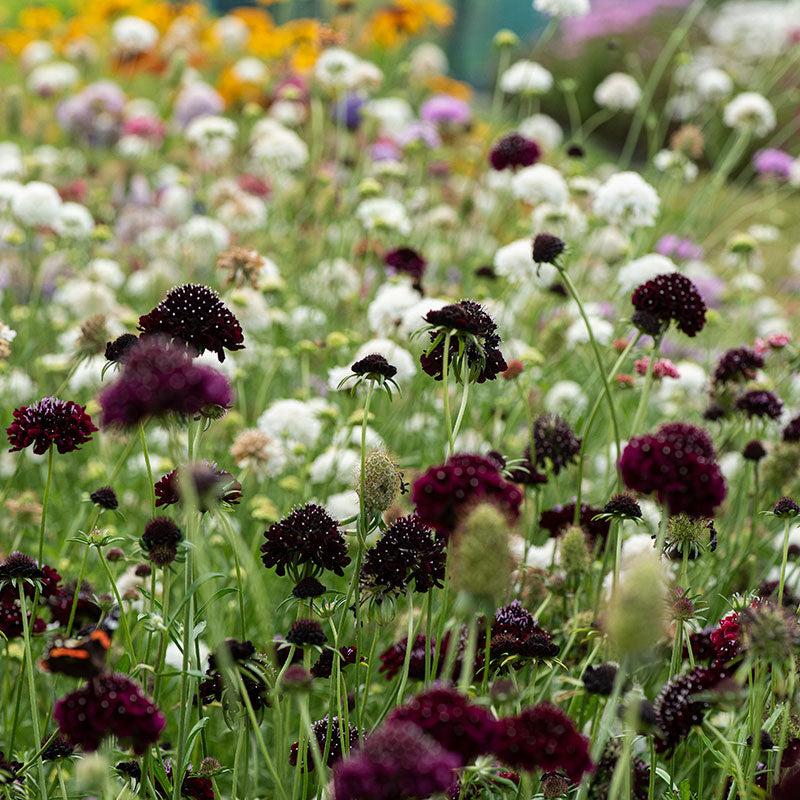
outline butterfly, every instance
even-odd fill
[[[46,657],[38,663],[43,670],[56,674],[63,674],[71,677],[89,680],[103,673],[106,669],[107,655],[110,648],[113,631],[118,627],[119,609],[114,609],[95,629],[77,638],[56,637],[51,643]]]

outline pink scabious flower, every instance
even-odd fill
[[[570,780],[578,782],[583,774],[592,770],[594,766],[590,758],[588,738],[578,733],[572,720],[559,708],[546,702],[526,709],[517,716],[504,718],[499,721],[500,733],[494,753],[501,761],[510,766],[526,770],[541,769],[548,772],[558,770],[564,772]]]
[[[196,364],[188,351],[184,347],[170,343],[160,336],[139,341],[127,350],[122,357],[123,368],[118,378],[99,395],[103,426],[132,427],[150,418],[163,416],[170,413],[193,415],[215,408],[229,408],[232,402],[232,391],[224,375],[211,367]]]
[[[14,410],[12,424],[6,429],[11,452],[18,451],[33,445],[33,452],[38,455],[45,454],[54,443],[59,453],[68,453],[78,449],[93,438],[91,434],[98,430],[82,405],[52,397],[47,397],[28,406],[23,406]]]
[[[434,686],[391,712],[386,722],[411,722],[446,750],[459,756],[462,767],[478,756],[492,752],[499,730],[498,722],[487,709],[472,703],[464,696],[455,690],[441,686]]]
[[[334,800],[422,800],[450,790],[456,780],[456,770],[461,764],[458,756],[444,749],[415,725],[407,722],[387,721],[366,739],[360,749],[334,767]]]
[[[792,341],[792,337],[790,333],[778,333],[768,336],[766,339],[756,338],[753,348],[754,352],[761,356],[767,354],[770,350],[777,349],[781,349],[785,347]]]
[[[656,379],[661,379],[665,377],[674,378],[680,378],[680,374],[671,360],[667,359],[657,359],[653,367],[653,377]],[[634,364],[637,374],[642,375],[646,375],[649,366],[650,360],[649,356],[646,356],[638,360]]]
[[[632,438],[623,452],[619,464],[622,479],[628,489],[645,494],[655,493],[658,500],[673,515],[684,513],[692,517],[711,517],[726,495],[726,484],[716,461],[716,454],[712,441],[706,432],[692,425],[681,423],[669,423],[661,426],[655,433]]]
[[[769,175],[784,180],[788,180],[791,176],[796,162],[792,156],[784,151],[774,148],[768,148],[757,151],[753,157],[752,164],[755,172],[761,175]]]
[[[425,101],[420,108],[420,116],[423,121],[430,122],[438,125],[467,126],[471,120],[471,110],[469,104],[464,101],[447,94],[438,94]]]
[[[151,699],[143,694],[138,684],[121,674],[106,674],[94,679],[78,690],[71,692],[56,703],[53,714],[61,733],[69,743],[90,752],[98,749],[103,739],[113,735],[124,744],[132,747],[137,755],[143,755],[149,746],[157,742],[166,724],[165,718]]]
[[[496,462],[489,458],[473,454],[458,454],[452,456],[442,465],[432,467],[414,482],[411,493],[411,500],[415,505],[419,519],[444,537],[449,537],[454,531],[464,511],[473,504],[479,502],[491,502],[496,504],[512,522],[519,518],[522,494],[516,486],[504,479]]]
[[[159,144],[167,134],[167,127],[165,123],[156,117],[144,116],[136,116],[125,121],[122,126],[122,135],[127,135],[136,136]]]
[[[703,248],[689,239],[680,237],[674,234],[666,234],[660,238],[656,245],[656,253],[681,260],[698,260],[703,258],[704,252]]]

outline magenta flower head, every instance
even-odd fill
[[[773,148],[767,148],[756,152],[752,160],[752,164],[756,173],[763,175],[769,175],[784,180],[790,180],[795,166],[796,160],[788,153],[779,149]]]
[[[384,263],[388,269],[392,274],[406,274],[412,279],[413,285],[417,288],[421,286],[421,282],[427,263],[423,256],[412,248],[406,247],[401,247],[389,251],[384,254]]]
[[[223,303],[215,291],[205,286],[193,284],[187,284],[171,289],[162,301],[148,314],[139,318],[139,329],[145,337],[161,335],[183,344],[200,354],[208,350],[216,353],[220,362],[225,359],[224,350],[234,351],[244,349],[242,329],[237,319]]]
[[[180,346],[172,344],[162,337],[142,339],[127,351],[123,358],[123,368],[118,378],[101,393],[99,400],[102,411],[102,426],[132,427],[150,418],[176,413],[183,415],[192,415],[230,407],[232,400],[231,389],[224,375],[211,367],[194,363],[189,352]]]
[[[438,94],[424,102],[420,108],[420,116],[423,121],[430,122],[438,125],[467,126],[471,123],[471,110],[469,104],[464,101],[447,94]]]
[[[710,517],[726,496],[726,483],[716,462],[716,454],[712,441],[706,432],[692,425],[683,423],[669,423],[661,426],[655,433],[632,438],[623,452],[619,465],[623,481],[629,489],[645,494],[655,493],[659,503],[666,507],[671,516],[684,513],[691,517]]]
[[[517,133],[512,133],[500,139],[493,147],[489,155],[489,160],[492,168],[498,171],[509,169],[515,170],[522,167],[531,166],[541,158],[541,150],[536,142]]]
[[[387,718],[387,723],[398,722],[411,722],[446,750],[459,756],[462,767],[478,756],[492,752],[499,732],[499,723],[488,710],[469,701],[467,697],[452,689],[441,686],[436,686],[420,694],[404,705],[394,709]]]
[[[663,333],[672,321],[676,322],[676,327],[688,336],[693,337],[704,328],[706,317],[706,305],[693,282],[681,273],[675,273],[659,275],[636,288],[632,294],[631,301],[635,309],[632,320],[637,327],[648,335],[657,336]]]
[[[433,466],[413,483],[411,498],[420,521],[446,538],[453,533],[465,511],[478,502],[492,502],[513,522],[519,518],[522,494],[516,486],[504,479],[496,461],[483,456],[471,454],[452,455],[443,465]]]
[[[499,721],[500,729],[498,744],[494,752],[499,759],[510,766],[526,770],[541,769],[549,772],[557,770],[564,772],[570,780],[577,782],[585,772],[591,771],[593,767],[589,752],[589,740],[577,731],[571,719],[557,707],[545,702],[526,709],[519,716],[504,718]]]
[[[68,453],[78,449],[93,438],[91,434],[98,430],[83,407],[73,402],[51,397],[47,397],[28,406],[23,406],[14,410],[12,424],[6,430],[11,447],[10,452],[18,451],[33,445],[33,452],[42,456],[54,443],[59,453]]]
[[[114,735],[124,745],[132,747],[137,755],[143,755],[148,746],[157,742],[166,724],[165,719],[152,700],[143,694],[138,684],[121,674],[106,674],[92,680],[82,688],[68,694],[56,703],[53,714],[61,733],[69,743],[90,752],[98,749],[103,739]]]
[[[459,757],[443,748],[413,724],[388,721],[366,739],[362,747],[348,759],[339,762],[334,769],[334,800],[422,800],[449,790],[456,781],[456,770],[460,765]]]

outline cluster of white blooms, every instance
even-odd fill
[[[393,198],[385,197],[363,199],[356,210],[356,216],[361,223],[368,231],[381,230],[394,231],[407,236],[411,231],[411,223],[407,212],[403,204]]]
[[[39,181],[32,181],[19,188],[12,197],[11,204],[12,213],[21,224],[27,227],[53,226],[58,218],[62,203],[61,199],[57,191],[52,185]]]
[[[683,153],[667,149],[659,151],[654,157],[653,163],[657,170],[661,172],[669,172],[677,175],[682,178],[685,182],[690,183],[696,179],[699,171],[697,165],[693,162]]]
[[[398,283],[384,283],[378,290],[367,310],[367,322],[370,330],[378,336],[385,337],[393,335],[403,321],[405,313],[420,303],[421,295],[406,282]],[[421,319],[415,328],[423,326]]]
[[[225,50],[232,51],[237,51],[243,49],[246,45],[250,37],[250,32],[248,26],[241,18],[230,14],[218,19],[213,26],[213,33],[217,40]]]
[[[24,173],[24,168],[21,149],[15,142],[0,142],[0,180],[10,178],[20,178]]]
[[[324,401],[317,398],[306,402],[294,399],[282,399],[274,401],[261,415],[257,422],[258,428],[271,437],[281,440],[290,449],[298,444],[307,447],[312,447],[317,441],[322,431],[322,423],[319,418],[320,411],[324,409]]]
[[[553,87],[553,77],[551,73],[538,63],[528,60],[519,60],[504,72],[500,80],[500,87],[505,94],[545,94]]]
[[[653,226],[660,207],[660,199],[655,189],[636,172],[627,171],[614,174],[600,186],[595,195],[593,209],[596,215],[611,223],[627,229]]]
[[[53,225],[54,229],[60,236],[77,240],[85,239],[91,235],[94,229],[94,220],[88,209],[83,205],[73,202],[66,202],[61,204],[57,217]]]
[[[531,204],[542,202],[547,202],[555,206],[561,206],[569,200],[569,191],[566,181],[558,170],[546,164],[540,163],[519,170],[512,178],[511,186],[514,196]]]
[[[590,7],[589,0],[533,0],[533,8],[538,11],[554,16],[567,17],[579,17],[587,15],[590,11]]]
[[[381,132],[391,133],[401,130],[413,120],[414,114],[412,107],[406,99],[395,97],[386,97],[369,100],[364,106],[362,110],[365,116],[375,119],[379,124]]]
[[[531,238],[517,240],[498,249],[495,254],[493,263],[496,273],[513,284],[524,285],[534,283],[543,288],[550,286],[556,279],[558,272],[556,268],[550,264],[536,264],[533,259]]]
[[[773,0],[734,0],[724,3],[709,19],[708,34],[713,45],[724,50],[732,57],[739,61],[752,61],[777,57],[784,53],[800,16],[800,0],[777,2]]]
[[[520,134],[535,141],[544,151],[553,150],[560,146],[564,138],[563,130],[557,121],[545,114],[536,114],[522,120],[518,127]]]
[[[266,66],[264,62],[254,57],[248,57],[237,60],[233,65],[231,71],[234,77],[239,81],[243,83],[262,84],[268,79],[269,74]]]
[[[614,72],[605,77],[596,88],[594,94],[594,99],[597,104],[612,111],[629,111],[634,109],[640,102],[642,95],[641,89],[635,79],[626,73]]]
[[[134,56],[151,51],[157,44],[159,37],[158,29],[149,21],[135,16],[124,16],[116,20],[112,26],[111,31],[112,40],[117,51],[127,56]]]
[[[533,234],[542,233],[549,233],[564,238],[576,239],[584,235],[588,228],[588,222],[586,216],[577,204],[570,202],[563,205],[554,205],[546,201],[537,205],[531,213],[531,228]]]
[[[378,88],[382,82],[383,76],[379,68],[370,62],[361,59],[349,51],[342,48],[333,47],[324,50],[315,63],[313,70],[313,76],[321,86],[334,91],[350,90],[360,88]]]
[[[729,74],[720,68],[710,67],[699,72],[695,79],[695,88],[701,100],[708,102],[715,102],[725,99],[730,96],[733,91],[733,82]]]
[[[764,137],[776,127],[776,117],[774,109],[770,102],[761,94],[754,92],[745,92],[735,96],[725,107],[723,113],[723,120],[726,126],[742,132],[750,132],[756,136]]]
[[[333,259],[320,262],[313,270],[303,288],[304,293],[317,302],[324,302],[330,298],[334,298],[338,301],[354,299],[358,294],[362,283],[360,274],[346,259],[338,257]]]
[[[258,121],[250,134],[250,160],[262,173],[269,173],[274,170],[285,171],[293,171],[302,167],[307,163],[309,156],[308,146],[297,134],[273,118],[265,118]]]
[[[31,92],[43,97],[59,94],[75,86],[79,82],[80,74],[77,68],[69,62],[58,61],[50,63],[41,64],[33,69],[28,77],[28,87]]]
[[[638,286],[661,274],[669,274],[678,271],[677,265],[670,259],[662,254],[651,253],[633,260],[621,267],[616,274],[616,280],[622,291],[626,293],[631,291]]]
[[[236,123],[229,119],[218,115],[207,115],[192,120],[187,127],[184,135],[187,141],[195,147],[199,158],[204,165],[210,167],[217,167],[229,159],[233,151],[234,143],[238,130]]]
[[[432,42],[423,42],[415,47],[409,58],[409,73],[412,78],[418,81],[423,81],[434,76],[447,74],[449,68],[448,59],[442,48]]]

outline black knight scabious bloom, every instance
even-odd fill
[[[220,671],[225,662],[238,673],[253,709],[257,711],[269,705],[268,697],[270,689],[263,677],[268,668],[264,658],[256,652],[255,646],[249,641],[240,641],[230,638],[217,647],[216,651],[208,656],[208,667],[205,673],[207,677],[201,682],[198,688],[199,696],[204,704],[222,700],[226,684]],[[236,685],[233,691],[238,701],[242,702],[241,687]]]
[[[800,442],[800,415],[794,417],[787,423],[782,432],[782,441],[790,443],[795,443]]]
[[[185,480],[190,480],[197,508],[203,513],[216,504],[228,508],[239,503],[242,495],[242,486],[229,472],[219,469],[216,463],[202,460],[199,462],[174,469],[159,479],[154,486],[157,507],[167,506],[181,502],[187,494],[186,487],[181,483]]]
[[[140,541],[141,547],[146,552],[150,562],[159,567],[166,567],[176,559],[178,545],[182,539],[182,533],[180,529],[171,519],[164,517],[158,517],[150,520],[146,525]]]
[[[298,647],[311,646],[324,646],[327,642],[327,638],[319,622],[312,619],[299,619],[292,623],[289,631],[286,635],[285,640],[289,643]]]
[[[101,508],[108,510],[114,510],[118,508],[119,502],[116,494],[112,487],[108,486],[104,486],[96,490],[90,494],[90,499],[93,503]]]
[[[205,286],[193,284],[187,284],[171,289],[162,301],[149,314],[139,317],[139,328],[143,336],[163,335],[175,342],[179,342],[201,354],[207,350],[216,353],[221,363],[225,357],[224,350],[234,351],[243,349],[243,334],[239,322],[229,309],[224,305],[215,291]]]
[[[751,380],[756,376],[756,371],[764,366],[764,358],[748,347],[729,349],[720,357],[713,374],[713,382],[718,385],[740,380]]]
[[[354,725],[348,725],[336,715],[330,721],[327,715],[311,725],[311,732],[316,740],[321,754],[325,751],[326,739],[330,730],[328,757],[325,763],[328,768],[332,767],[341,760],[344,753],[342,737],[343,732],[348,741],[351,752],[358,748],[359,740],[359,728]],[[299,749],[299,742],[294,742],[290,749],[289,762],[294,768],[297,764]],[[311,744],[309,742],[305,762],[305,768],[310,771],[314,769],[314,761]]]
[[[737,409],[743,412],[750,418],[755,417],[761,418],[778,419],[781,415],[783,408],[783,402],[771,392],[763,390],[751,390],[739,396],[736,401],[735,405]]]
[[[320,505],[308,504],[292,511],[287,517],[272,525],[264,534],[266,541],[261,547],[262,560],[266,568],[275,568],[278,575],[289,574],[296,583],[309,574],[317,576],[325,570],[329,570],[340,576],[351,560],[347,553],[347,545],[337,522]]]
[[[154,417],[160,417],[171,413],[193,415],[231,406],[233,393],[224,374],[210,367],[194,363],[186,350],[161,338],[140,340],[126,354],[120,376],[100,394],[99,401],[102,411],[102,425],[129,428]]]
[[[638,502],[635,497],[627,493],[620,493],[611,497],[602,510],[602,515],[608,515],[613,518],[620,519],[638,520],[642,518],[642,511]]]
[[[706,319],[706,306],[695,285],[690,279],[677,272],[659,275],[636,288],[632,294],[631,301],[639,317],[640,322],[646,322],[646,328],[638,325],[645,333],[656,336],[664,332],[670,323],[674,321],[678,330],[693,338],[704,327]]]
[[[537,418],[533,425],[533,455],[536,465],[543,469],[550,468],[555,475],[574,461],[580,452],[581,441],[562,418],[556,415],[546,414]]]
[[[384,256],[384,263],[392,274],[407,274],[412,280],[413,286],[418,289],[421,287],[421,282],[427,263],[425,259],[414,249],[407,247],[403,247],[387,251]]]
[[[92,434],[98,430],[83,407],[73,402],[51,397],[46,397],[28,406],[23,406],[14,410],[12,424],[6,430],[10,446],[10,452],[18,451],[33,445],[33,452],[38,455],[46,453],[51,446],[55,445],[59,453],[64,454],[78,449],[84,444],[92,440]]]
[[[565,242],[555,235],[543,232],[536,235],[533,240],[532,249],[532,255],[533,259],[536,264],[555,264],[566,248]]]
[[[516,170],[520,168],[530,166],[537,162],[541,156],[541,149],[536,142],[517,133],[511,133],[501,138],[492,148],[489,155],[490,164],[495,171],[502,171],[508,169]]]
[[[139,340],[137,336],[129,333],[125,333],[113,340],[106,343],[105,352],[105,357],[108,362],[115,363],[122,362],[125,356],[129,351]]]
[[[591,540],[593,544],[606,539],[610,529],[609,519],[602,512],[601,508],[581,503],[578,523],[580,527]],[[551,537],[557,537],[564,533],[573,523],[575,512],[575,502],[564,505],[559,504],[550,509],[543,511],[540,517],[539,526],[548,531]]]
[[[497,332],[497,325],[479,303],[466,299],[426,313],[425,320],[428,324],[427,330],[432,344],[419,358],[423,371],[436,380],[443,379],[445,343],[449,334],[448,368],[459,382],[463,379],[464,370],[468,372],[467,380],[479,383],[494,379],[508,367],[499,347],[501,339]]]
[[[767,455],[767,451],[761,442],[757,440],[752,440],[746,444],[742,451],[742,455],[745,460],[757,463],[761,461]]]
[[[456,770],[460,765],[458,756],[444,749],[415,725],[408,723],[386,722],[366,739],[362,747],[348,759],[339,762],[334,769],[334,789],[336,800],[422,800],[449,790],[456,781]]]
[[[392,680],[405,665],[408,642],[407,636],[395,644],[386,649],[379,657],[381,662],[380,673],[385,673],[386,680]],[[425,669],[427,638],[424,633],[419,633],[415,638],[412,644],[408,667],[408,677],[412,680],[423,680],[425,676]],[[436,678],[443,668],[450,639],[449,631],[443,636],[438,661]],[[437,644],[435,637],[431,637],[430,646],[429,663],[433,664],[436,656]]]

